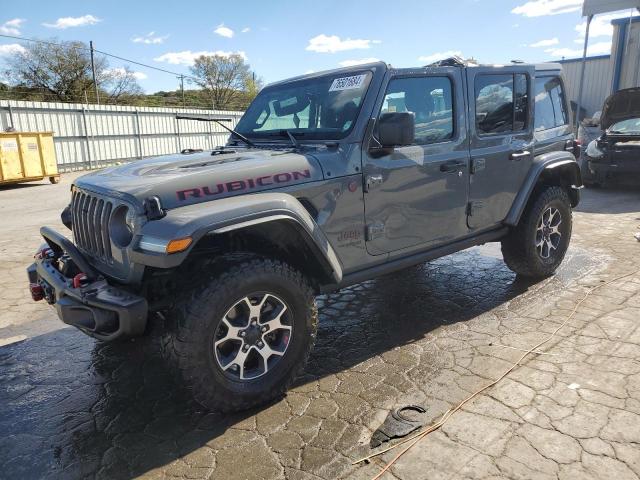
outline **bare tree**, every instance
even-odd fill
[[[127,66],[122,68],[108,69],[104,70],[98,75],[101,91],[106,92],[108,99],[114,102],[129,97],[143,94],[143,91],[137,82],[135,75]]]
[[[228,56],[216,55],[209,56],[203,55],[197,58],[191,68],[191,73],[194,78],[193,82],[209,93],[212,99],[214,108],[221,109],[237,108],[241,104],[252,79],[250,68],[241,55],[233,54]]]
[[[93,85],[89,48],[85,43],[75,41],[59,42],[53,41],[49,43],[33,42],[9,57],[7,61],[8,68],[6,74],[12,85],[38,92],[43,92],[46,99],[55,99],[61,101],[84,101],[86,95],[93,97],[95,93]],[[106,58],[96,55],[95,64],[97,77],[101,94],[113,99],[117,99],[127,94],[139,94],[141,90],[132,72],[127,68],[110,69]]]

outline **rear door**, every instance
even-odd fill
[[[462,69],[453,67],[440,67],[394,73],[383,90],[374,111],[374,116],[389,112],[411,111],[415,114],[415,143],[411,145],[387,149],[373,147],[364,153],[365,205],[367,252],[376,255],[406,249],[420,249],[446,243],[467,234],[466,217],[469,164]]]
[[[473,67],[467,69],[470,134],[471,169],[468,216],[467,222],[470,229],[479,230],[497,225],[505,218],[532,164],[533,154],[532,96],[534,72],[533,67],[519,66],[500,67]]]

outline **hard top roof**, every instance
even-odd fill
[[[525,63],[514,61],[503,64],[480,64],[463,60],[458,57],[452,57],[428,65],[413,67],[399,68],[395,68],[390,64],[381,61],[315,72],[286,79],[271,83],[267,86],[273,86],[299,80],[338,74],[348,74],[352,72],[381,68],[385,70],[390,69],[397,72],[415,72],[427,68],[431,68],[443,66],[452,66],[461,68],[494,67],[498,70],[507,66],[513,66],[534,67],[534,71],[562,71],[562,65],[559,63]]]

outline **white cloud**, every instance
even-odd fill
[[[144,80],[148,78],[148,77],[145,73],[137,71],[129,71],[130,74],[137,80]],[[125,68],[121,67],[117,67],[109,69],[108,68],[107,72],[121,75],[123,75],[128,72]]]
[[[176,65],[185,65],[189,66],[192,65],[195,59],[202,55],[209,56],[217,55],[227,57],[233,54],[240,55],[246,62],[247,57],[244,51],[230,52],[232,51],[198,51],[194,52],[189,50],[178,52],[168,52],[158,57],[154,58],[154,61],[159,62],[163,62]]]
[[[531,0],[511,10],[511,13],[531,17],[554,15],[579,11],[582,6],[583,0]]]
[[[548,47],[559,44],[559,40],[557,37],[553,37],[555,38],[549,39],[541,40],[537,42],[530,44],[529,47],[537,48],[544,47]]]
[[[145,35],[139,36],[132,38],[132,42],[136,43],[153,44],[162,44],[170,35],[160,36],[154,34],[156,33],[152,31]]]
[[[418,57],[418,61],[427,64],[433,63],[433,62],[455,56],[459,56],[462,57],[462,52],[457,50],[448,50],[450,51],[439,52],[431,55],[423,56]]]
[[[223,24],[220,24],[213,32],[223,37],[230,38],[234,37],[234,31]]]
[[[246,27],[241,30],[241,33],[247,33],[251,31],[251,28],[250,27]]]
[[[581,57],[584,49],[580,48],[573,49],[569,48],[549,48],[544,51],[549,54],[550,57],[557,58],[565,57],[566,58],[574,58]],[[609,54],[611,51],[611,42],[608,41],[594,43],[589,45],[587,53],[587,56]]]
[[[84,26],[89,25],[94,25],[102,20],[92,15],[85,15],[80,17],[62,17],[57,19],[55,23],[43,23],[42,25],[49,28],[62,29],[66,29],[72,27]]]
[[[18,44],[13,43],[15,44],[4,44],[0,45],[0,56],[11,55],[18,53],[22,53],[26,51],[24,47]]]
[[[589,36],[590,38],[607,36],[613,36],[613,26],[611,23],[612,20],[620,18],[628,18],[628,13],[620,12],[617,13],[595,16],[592,21],[590,27]],[[575,26],[575,30],[579,33],[579,37],[584,40],[586,28],[586,21],[584,21]]]
[[[18,36],[21,32],[20,33],[21,24],[25,22],[25,20],[20,18],[16,18],[7,21],[0,25],[0,34]]]
[[[339,62],[339,65],[343,67],[347,67],[359,65],[364,64],[371,63],[379,61],[379,59],[374,57],[367,57],[369,58],[356,59],[346,60]]]
[[[337,35],[328,36],[324,34],[321,34],[310,39],[306,50],[321,53],[335,53],[341,51],[360,49],[369,49],[372,44],[382,43],[378,40],[356,39],[347,38],[343,40]]]

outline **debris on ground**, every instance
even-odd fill
[[[379,446],[383,443],[395,438],[400,438],[405,436],[423,426],[425,422],[424,415],[421,415],[427,412],[424,408],[416,405],[408,405],[391,410],[383,423],[373,434],[370,443],[370,447],[374,448]]]

